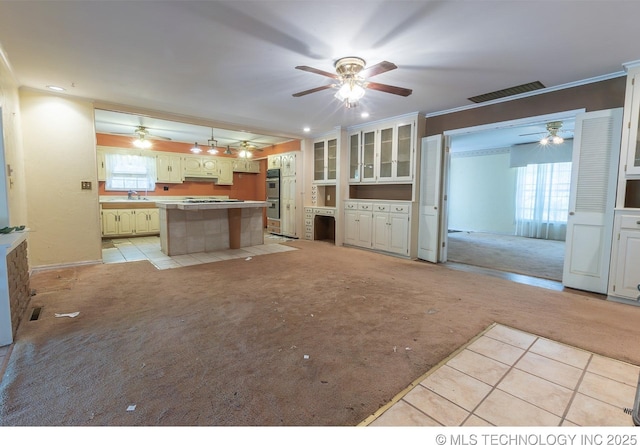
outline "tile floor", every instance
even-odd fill
[[[494,325],[411,385],[391,402],[362,423],[363,426],[626,426],[634,426],[632,416],[624,412],[624,408],[633,408],[640,371],[640,367],[608,358],[501,325]]]
[[[265,234],[265,244],[252,246],[239,249],[197,253],[170,257],[161,252],[159,236],[123,238],[113,239],[103,243],[102,255],[104,263],[115,263],[147,260],[157,268],[161,270],[238,258],[247,258],[259,255],[295,250],[295,248],[285,244],[292,239],[275,235]]]

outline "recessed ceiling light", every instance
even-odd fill
[[[65,88],[53,85],[48,85],[47,88],[51,90],[61,92],[61,91],[65,91]]]
[[[308,132],[310,131],[310,127],[304,127],[303,130],[304,132]]]
[[[367,118],[369,117],[369,113],[367,112],[362,112],[361,115],[362,118]]]

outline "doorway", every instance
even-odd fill
[[[447,198],[443,220],[442,236],[446,251],[441,257],[446,261],[561,282],[563,273],[566,227],[570,191],[572,142],[575,117],[582,109],[568,112],[506,122],[454,131],[445,134],[448,151],[445,163],[444,186]],[[563,143],[544,147],[538,142],[548,134],[548,122],[561,122]]]

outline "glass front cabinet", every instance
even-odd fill
[[[313,146],[314,172],[314,183],[335,183],[337,178],[337,165],[338,143],[337,138],[316,140]]]
[[[392,182],[399,183],[412,182],[414,178],[415,146],[415,122],[405,122],[364,129],[358,132],[354,132],[349,135],[349,147],[350,182]]]
[[[621,162],[625,162],[627,175],[640,175],[640,65],[636,64],[628,67],[627,86],[627,95],[625,101],[625,120],[623,126],[628,133],[626,138],[623,138],[623,148],[626,153],[626,160],[621,158]]]

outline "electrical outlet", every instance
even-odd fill
[[[81,181],[81,189],[84,190],[91,190],[92,188],[92,183],[89,181]]]
[[[330,201],[331,199],[331,195],[327,195],[326,198],[327,201]]]

